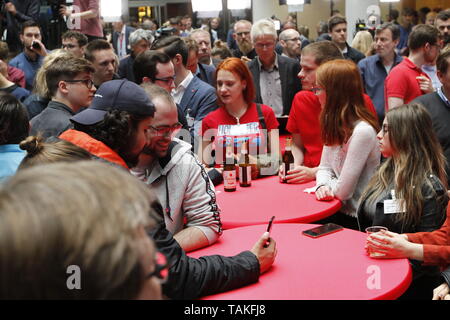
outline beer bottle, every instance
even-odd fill
[[[286,144],[284,153],[282,159],[283,164],[282,164],[284,171],[282,179],[282,183],[287,183],[287,179],[286,178],[287,172],[294,169],[294,158],[292,152],[292,138],[288,137],[287,139],[286,137]]]
[[[248,140],[247,140],[242,143],[240,160],[239,167],[239,183],[241,187],[250,187],[251,185],[251,168],[249,156],[249,150],[248,146],[249,144]]]
[[[229,192],[237,191],[236,190],[236,170],[234,154],[233,148],[232,144],[227,142],[226,149],[226,153],[223,173],[224,185],[224,191]]]

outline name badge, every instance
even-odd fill
[[[398,200],[384,200],[384,214],[390,214],[404,212],[402,209]]]

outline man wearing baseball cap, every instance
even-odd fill
[[[106,82],[98,89],[90,106],[70,119],[74,125],[74,129],[69,130],[60,135],[60,138],[71,142],[88,151],[95,157],[110,162],[128,169],[134,166],[137,162],[139,155],[146,144],[146,133],[151,123],[155,110],[154,106],[144,89],[132,82],[124,79],[120,80],[113,80]]]
[[[157,102],[156,97],[149,96],[144,89],[135,83],[125,80],[113,80],[103,83],[98,90],[90,107],[79,113],[71,118],[75,128],[62,133],[59,138],[72,142],[88,151],[96,158],[128,169],[135,166],[139,156],[147,143],[147,131],[151,129],[151,124],[155,111],[155,107],[151,99]],[[157,249],[167,257],[169,269],[168,281],[163,284],[163,294],[171,299],[194,299],[207,295],[235,289],[258,281],[260,275],[270,269],[277,253],[275,241],[267,232],[262,235],[251,249],[230,257],[216,255],[210,256],[204,256],[200,259],[188,257],[170,232],[166,228],[163,209],[159,201],[152,203],[152,207],[160,217],[159,224],[148,233],[156,243]],[[269,246],[264,246],[271,238]]]

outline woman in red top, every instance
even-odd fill
[[[272,129],[277,129],[279,124],[272,109],[267,106],[262,104],[258,106],[252,101],[255,99],[255,89],[251,73],[246,64],[240,58],[228,58],[220,63],[216,70],[216,84],[218,100],[220,108],[208,114],[202,121],[202,133],[203,139],[201,153],[200,157],[205,164],[211,164],[211,148],[216,148],[216,164],[222,163],[223,144],[228,140],[232,139],[235,147],[235,153],[239,151],[242,140],[250,139],[250,154],[253,155],[266,152],[266,145],[264,137],[268,136]],[[278,150],[277,146],[274,150]]]

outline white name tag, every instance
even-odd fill
[[[384,200],[384,214],[390,214],[404,212],[402,209],[398,200]]]

